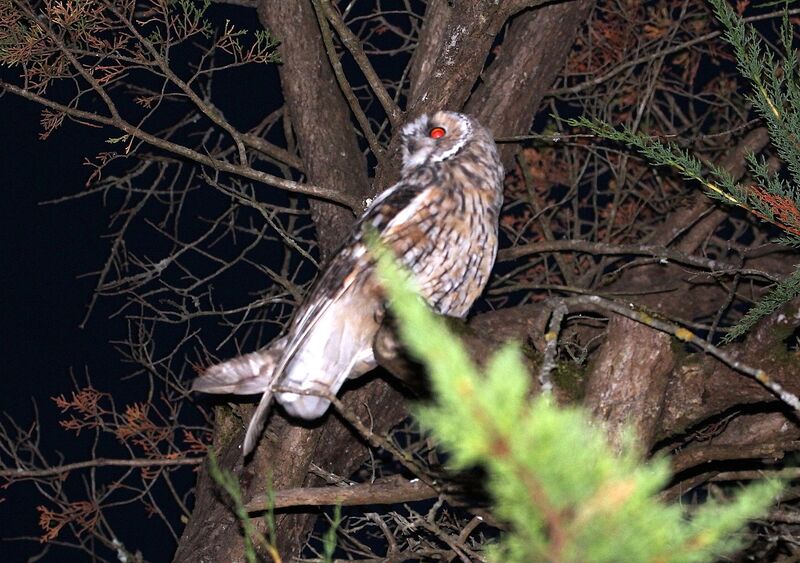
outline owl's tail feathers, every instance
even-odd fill
[[[295,377],[297,373],[308,374],[307,368],[288,372],[285,379],[276,391],[276,398],[290,415],[308,420],[316,419],[324,414],[331,404],[327,396],[335,396],[346,379],[360,376],[377,366],[371,345],[368,341],[360,350],[356,350],[346,364],[339,366],[337,371],[333,372],[333,376],[320,379],[312,376],[299,379]],[[297,389],[297,393],[282,391],[285,389]]]
[[[277,399],[290,415],[308,420],[318,418],[324,414],[330,405],[330,400],[325,397],[329,394],[335,395],[347,377],[356,377],[374,368],[376,364],[370,345],[355,355],[331,382],[327,379],[321,381],[310,378],[299,380],[290,377],[297,371],[290,371],[282,377],[280,382],[275,384],[275,395]],[[243,455],[246,456],[255,448],[264,428],[273,394],[272,387],[269,383],[248,425],[243,446]],[[296,389],[299,393],[280,392],[284,389]],[[273,364],[272,371],[276,368]]]
[[[192,390],[212,394],[254,394],[266,392],[271,386],[275,369],[285,348],[287,339],[283,337],[272,342],[269,347],[259,351],[251,353],[208,367],[192,384]]]
[[[243,456],[249,455],[255,448],[264,428],[272,398],[272,391],[268,388],[264,393],[248,425],[243,445]]]
[[[290,415],[308,420],[323,416],[330,404],[329,396],[335,396],[346,379],[366,372],[376,365],[371,347],[378,328],[375,312],[380,303],[370,294],[363,291],[353,291],[344,293],[330,303],[317,315],[312,326],[297,337],[287,350],[286,365],[274,386],[277,400]]]
[[[232,359],[209,367],[193,382],[192,390],[206,393],[221,394],[252,394],[263,393],[261,400],[248,426],[243,447],[245,456],[254,449],[263,428],[272,398],[271,389],[275,375],[275,370],[282,357],[288,338],[283,337],[273,341],[267,348]]]
[[[277,367],[287,343],[287,338],[283,337],[274,341],[265,349],[238,357],[209,367],[193,382],[192,390],[206,393],[221,394],[264,394],[249,424],[244,443],[244,455],[249,454],[254,448],[263,429],[272,396],[271,388]]]

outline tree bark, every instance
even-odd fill
[[[573,2],[558,3],[524,11],[516,16],[511,22],[497,57],[483,74],[483,80],[466,104],[466,111],[474,115],[483,123],[491,123],[496,136],[509,136],[526,134],[530,130],[531,122],[547,91],[565,65],[568,49],[554,49],[552,45],[572,45],[581,24],[586,20],[594,3],[590,0],[578,0]],[[511,169],[516,145],[500,145],[501,156],[506,170]]]
[[[645,444],[651,444],[659,421],[669,377],[673,370],[675,358],[670,347],[671,337],[627,318],[611,317],[606,340],[593,364],[587,384],[585,405],[609,431],[611,439],[617,449],[621,446],[622,429],[633,429],[638,439]]]

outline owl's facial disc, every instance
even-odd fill
[[[469,117],[454,112],[440,111],[433,114],[422,116],[404,126],[402,130],[403,170],[405,172],[423,165],[441,162],[456,155],[466,144],[472,133],[472,124]]]

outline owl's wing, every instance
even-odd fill
[[[392,223],[399,213],[404,213],[417,206],[412,204],[421,191],[401,182],[386,190],[375,199],[354,226],[354,233],[327,266],[324,272],[309,294],[291,328],[292,335],[276,372],[279,376],[325,311],[355,283],[370,273],[371,262],[366,255],[367,251],[363,241],[369,225],[380,235]]]
[[[359,242],[351,240],[349,245],[342,249],[331,261],[323,274],[310,293],[290,330],[286,347],[280,360],[275,369],[270,388],[265,391],[249,423],[244,442],[243,450],[245,456],[254,448],[263,429],[273,393],[272,388],[282,385],[281,378],[287,366],[306,342],[318,323],[333,304],[337,302],[352,286],[355,282],[367,274],[363,267],[359,270],[359,265],[366,251],[365,247]]]
[[[417,184],[401,181],[388,189],[375,198],[357,223],[356,232],[358,237],[363,237],[367,230],[367,224],[380,235],[383,235],[387,228],[406,217],[411,217],[419,207],[421,199],[425,192],[424,187]]]
[[[418,206],[422,191],[415,186],[400,182],[387,190],[375,199],[356,224],[353,234],[328,265],[308,296],[291,327],[285,351],[274,371],[273,384],[264,394],[252,417],[247,430],[243,447],[245,456],[254,448],[263,429],[272,397],[272,388],[280,387],[287,367],[310,338],[318,324],[326,315],[334,304],[339,303],[355,284],[360,283],[371,274],[372,264],[362,238],[370,228],[378,232],[379,236],[396,221],[398,216],[411,216]],[[352,369],[364,360],[360,357],[354,357],[346,369]]]

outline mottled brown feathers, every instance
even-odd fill
[[[214,385],[195,384],[197,390],[236,392],[236,381],[218,381],[221,377],[242,378],[243,390],[258,388],[244,366],[257,366],[265,393],[250,423],[244,445],[245,454],[253,449],[262,430],[273,393],[289,414],[303,418],[317,418],[326,412],[330,402],[319,394],[336,394],[346,378],[360,375],[376,366],[371,347],[382,317],[384,305],[364,239],[369,230],[375,232],[413,273],[425,299],[439,313],[463,318],[486,285],[497,251],[498,218],[502,201],[503,171],[494,141],[489,132],[468,115],[442,111],[416,119],[402,128],[403,167],[401,180],[375,199],[356,224],[350,238],[333,257],[300,308],[277,355],[269,348],[260,354],[271,354],[269,362],[232,360],[237,369],[211,368],[206,373],[215,377]]]

